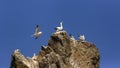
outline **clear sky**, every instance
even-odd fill
[[[11,55],[14,50],[16,49],[20,49],[20,51],[26,56],[30,56],[30,57],[34,54],[32,53],[37,53],[38,55],[40,48],[41,50],[41,45],[47,45],[47,43],[52,33],[56,31],[53,29],[57,26],[59,26],[59,22],[63,21],[63,26],[65,30],[69,33],[74,35],[76,39],[78,39],[77,35],[80,34],[84,34],[86,38],[86,40],[95,44],[97,44],[96,45],[100,52],[101,56],[100,68],[119,68],[120,66],[120,17],[120,0],[0,0],[0,68],[9,68],[11,59]],[[36,40],[30,36],[34,33],[34,32],[36,24],[40,25],[41,31],[44,33]]]

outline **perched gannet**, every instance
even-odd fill
[[[38,59],[37,58],[36,54],[34,53],[33,57],[31,58],[34,60]]]
[[[60,27],[56,27],[55,30],[58,31],[62,31],[63,29],[62,22],[60,22]]]
[[[75,40],[74,36],[71,34],[69,35],[71,40]]]
[[[74,45],[76,41],[73,35],[71,34],[69,35],[71,40],[73,42],[73,46]]]
[[[34,34],[33,35],[35,38],[36,40],[42,33],[41,31],[40,33],[40,29],[39,25],[36,25],[36,30]]]
[[[15,50],[19,52],[21,50],[17,49]]]
[[[33,56],[36,56],[35,52]]]
[[[15,53],[19,53],[20,51],[21,50],[17,49],[13,52]]]
[[[19,52],[21,50],[17,49],[16,48],[15,52]]]
[[[84,42],[85,40],[85,36],[84,35],[80,35],[79,37],[80,41]]]

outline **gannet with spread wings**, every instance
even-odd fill
[[[41,31],[40,33],[40,29],[39,25],[36,25],[36,30],[34,34],[33,35],[35,38],[36,40],[42,33]]]

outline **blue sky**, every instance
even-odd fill
[[[14,50],[18,48],[25,56],[30,56],[30,57],[34,54],[32,53],[37,53],[38,55],[41,45],[47,45],[47,43],[52,33],[56,31],[53,29],[57,26],[59,26],[59,22],[63,21],[63,26],[65,30],[69,33],[74,35],[77,40],[77,35],[80,34],[84,34],[86,38],[86,40],[95,44],[97,44],[96,45],[100,52],[101,56],[100,68],[119,68],[120,66],[120,58],[119,60],[120,54],[119,55],[120,49],[120,41],[119,43],[120,35],[120,5],[120,1],[118,0],[0,0],[0,49],[0,65],[1,63],[0,68],[9,68],[10,63],[11,59],[11,55]],[[34,38],[30,37],[34,32],[36,24],[40,25],[41,29],[43,33],[39,38],[40,39],[35,40]]]

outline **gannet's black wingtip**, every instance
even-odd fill
[[[36,25],[36,27],[39,27],[39,25]]]

